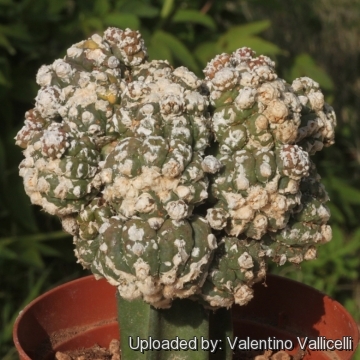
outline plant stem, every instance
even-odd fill
[[[225,308],[221,308],[214,312],[210,312],[209,323],[210,323],[209,334],[210,339],[217,340],[221,340],[221,350],[209,355],[209,360],[232,360],[232,351],[228,345],[227,337],[232,340],[233,335],[232,314],[231,310]]]
[[[230,348],[226,346],[226,336],[231,336],[231,316],[230,311],[222,309],[212,314],[199,303],[187,299],[175,300],[170,309],[157,309],[140,300],[129,302],[117,295],[118,317],[120,327],[122,360],[135,360],[139,359],[154,360],[232,360],[232,355]],[[149,350],[145,347],[151,344],[160,350]],[[160,343],[153,340],[169,340]],[[190,346],[186,351],[183,346]],[[166,346],[171,347],[166,351]],[[176,345],[179,350],[174,349]]]

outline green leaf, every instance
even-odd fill
[[[48,13],[52,15],[57,15],[62,11],[68,7],[68,1],[64,0],[58,0],[54,1],[49,1],[48,4]]]
[[[253,50],[258,54],[274,55],[278,54],[282,54],[286,53],[276,45],[272,43],[255,36],[243,37],[233,36],[235,37],[230,37],[226,36],[219,39],[218,43],[218,47],[223,51],[229,53],[234,51],[239,48],[244,47],[249,47]]]
[[[6,158],[5,148],[9,152],[13,147],[15,151],[15,145],[7,146],[7,149],[0,138],[0,198],[5,205],[11,216],[10,220],[15,222],[31,233],[37,231],[37,227],[32,207],[29,198],[25,193],[21,178],[18,176],[17,171],[13,172],[6,176],[7,172]]]
[[[202,66],[206,66],[206,64],[218,54],[222,51],[218,48],[218,44],[215,42],[204,42],[206,43],[201,43],[195,50],[194,52],[195,56],[200,62]]]
[[[258,34],[267,29],[271,26],[271,22],[268,20],[261,20],[263,21],[258,21],[249,23],[244,25],[234,26],[229,29],[223,36],[228,37],[249,37],[249,36]]]
[[[4,190],[4,200],[7,207],[11,215],[13,221],[20,225],[25,229],[30,232],[37,232],[37,226],[32,207],[30,201],[28,197],[24,191],[22,182],[20,178],[16,173],[12,173],[7,179]]]
[[[92,35],[91,34],[95,31],[101,31],[103,27],[100,19],[96,17],[84,16],[83,15],[82,24],[83,30],[86,36]]]
[[[360,248],[360,229],[358,228],[352,235],[349,239],[347,243],[346,248],[347,252],[352,255],[355,255],[355,252],[359,250]],[[356,259],[360,261],[360,258],[356,257]]]
[[[160,10],[159,9],[146,3],[138,1],[133,1],[125,3],[121,6],[116,7],[123,12],[132,14],[137,16],[141,18],[153,18],[158,16],[160,12]],[[118,3],[115,5],[119,5]]]
[[[12,346],[5,354],[2,359],[3,360],[17,360],[19,359],[17,349],[16,350],[15,346]],[[10,331],[10,335],[9,340],[11,337],[11,333]],[[12,330],[12,327],[11,328]]]
[[[0,137],[0,199],[4,199],[2,195],[4,190],[5,182],[5,173],[6,165],[5,148],[2,140]]]
[[[338,194],[342,201],[351,204],[360,204],[360,190],[347,184],[346,182],[339,178],[333,177],[330,182],[331,186]]]
[[[1,33],[0,34],[0,47],[2,47],[6,48],[8,52],[12,55],[13,55],[17,52],[16,51],[8,40],[6,36]]]
[[[29,247],[20,253],[18,256],[21,261],[28,264],[28,265],[43,269],[45,266],[43,260],[39,251],[34,247]]]
[[[154,37],[153,37],[150,42],[149,46],[147,48],[149,56],[150,59],[157,60],[161,60],[166,59],[171,63],[173,63],[173,59],[172,54],[169,48],[164,46],[160,43],[156,41],[154,41]]]
[[[104,24],[107,26],[113,26],[118,27],[123,29],[127,28],[131,28],[132,30],[136,30],[140,28],[140,22],[137,16],[133,14],[116,12],[115,12],[108,14],[104,19]]]
[[[5,242],[5,243],[14,242],[25,242],[23,243],[31,242],[35,242],[48,241],[57,240],[69,237],[72,236],[67,233],[63,231],[52,231],[54,232],[46,233],[38,233],[30,235],[13,236],[0,238],[0,243]]]
[[[174,5],[174,0],[164,0],[163,6],[160,13],[161,18],[166,19],[171,13],[173,9]]]
[[[51,268],[49,268],[44,271],[37,281],[32,287],[26,298],[24,300],[21,305],[18,309],[13,315],[11,319],[6,325],[2,331],[2,337],[5,339],[10,339],[12,333],[13,325],[20,311],[22,311],[25,306],[39,295],[42,288],[46,279],[47,279],[51,271]]]
[[[337,225],[336,225],[332,227],[332,239],[331,246],[333,246],[337,247],[342,243],[343,243],[344,235],[341,230]],[[333,256],[336,254],[330,254]]]
[[[157,42],[163,46],[168,48],[171,53],[172,53],[173,57],[177,59],[181,63],[186,66],[191,70],[195,72],[201,72],[192,54],[182,42],[178,40],[175,36],[169,33],[165,32],[161,30],[159,30],[153,35],[152,42]]]
[[[172,21],[176,23],[180,23],[184,22],[186,23],[190,22],[193,23],[200,24],[210,29],[215,30],[216,28],[216,24],[215,22],[209,15],[201,13],[200,11],[187,9],[183,10],[179,9],[176,13],[172,19]]]
[[[142,5],[137,7],[134,11],[133,13],[139,17],[142,18],[154,18],[158,16],[160,11],[156,8],[149,5],[143,4]]]
[[[12,260],[16,260],[18,256],[16,252],[9,249],[0,247],[1,251],[0,254],[0,258]]]
[[[33,78],[33,74],[26,74],[23,69],[19,68],[17,73],[12,76],[13,85],[9,92],[11,95],[12,99],[16,99],[18,101],[25,103],[31,103],[36,95],[38,90],[38,86]]]
[[[42,256],[46,256],[57,257],[61,256],[61,252],[60,252],[51,246],[45,244],[41,242],[37,242],[34,246],[39,252]]]
[[[346,219],[341,211],[335,204],[330,202],[331,203],[326,204],[330,210],[331,216],[332,221],[338,222],[340,224],[344,224]]]
[[[218,41],[218,45],[221,50],[225,52],[230,52],[234,51],[239,48],[246,46],[251,48],[259,54],[275,55],[276,54],[282,54],[286,53],[277,46],[277,45],[255,36],[261,32],[266,29],[271,25],[270,21],[266,20],[264,21],[259,21],[250,23],[245,25],[235,26],[231,27],[227,32],[220,37]]]
[[[49,241],[69,237],[69,235],[62,231],[57,231],[50,233],[42,233],[31,235],[0,238],[0,258],[18,260],[39,268],[42,268],[43,264],[42,256],[48,256],[57,257],[62,256],[60,252],[52,246],[44,243],[44,241]]]
[[[12,244],[13,244],[15,239],[10,237],[11,238],[0,238],[0,247],[1,251],[6,247],[7,247]]]
[[[0,69],[0,85],[6,86],[6,87],[10,86],[10,83],[6,78],[3,72]]]
[[[110,5],[108,0],[97,0],[94,2],[93,11],[93,12],[101,17],[105,16],[110,10]]]
[[[293,65],[286,79],[290,82],[296,78],[304,76],[307,76],[313,79],[319,83],[321,87],[327,90],[334,90],[334,84],[330,76],[326,73],[324,69],[319,66],[309,54],[304,53],[297,56]]]
[[[0,32],[10,38],[25,40],[30,41],[32,40],[30,34],[29,36],[28,30],[25,25],[21,24],[14,24],[10,25],[0,25]]]

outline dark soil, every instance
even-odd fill
[[[110,344],[108,349],[100,347],[99,345],[94,345],[93,347],[85,349],[79,349],[72,351],[60,352],[58,351],[55,355],[55,360],[120,360],[120,348],[118,340],[111,340]]]
[[[72,338],[78,334],[84,333],[90,329],[99,327],[99,326],[114,322],[117,319],[108,319],[96,323],[94,324],[82,326],[74,327],[71,328],[58,331],[50,335],[50,342],[53,348],[54,348],[59,344],[68,340]]]
[[[55,356],[55,360],[121,360],[120,351],[120,345],[118,340],[112,340],[110,344],[108,349],[102,348],[100,346],[96,345],[90,348],[64,352],[57,352]],[[271,352],[273,351],[269,350],[264,352],[256,351],[237,351],[234,355],[233,360],[300,360],[304,357],[305,353],[299,351],[297,355],[291,356],[284,351]]]
[[[299,350],[297,354],[293,355],[293,356],[282,350],[274,352],[270,350],[262,351],[253,351],[249,350],[249,351],[236,351],[233,357],[233,360],[300,360],[305,356],[305,352]]]

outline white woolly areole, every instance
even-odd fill
[[[315,111],[319,111],[323,109],[324,105],[324,96],[321,91],[315,91],[311,90],[307,95],[308,98],[312,108]]]
[[[250,221],[253,217],[254,213],[254,209],[252,206],[248,205],[238,208],[236,211],[231,212],[232,217],[235,219]]]
[[[306,252],[304,255],[304,259],[307,260],[312,260],[316,259],[317,251],[315,247],[310,247]]]
[[[295,92],[296,92],[309,89],[312,88],[316,90],[319,89],[319,83],[318,83],[310,78],[308,77],[302,77],[298,78],[293,81],[291,86]]]
[[[69,58],[74,58],[78,57],[83,53],[83,49],[79,48],[74,45],[68,49],[67,50],[67,56],[71,57]]]
[[[239,91],[239,95],[235,98],[234,103],[237,108],[240,109],[244,110],[250,108],[254,105],[255,102],[256,90],[252,88],[248,87],[244,87]]]
[[[78,107],[79,105],[82,109],[88,106],[97,102],[97,97],[95,89],[96,89],[96,85],[97,84],[89,82],[91,83],[87,83],[84,87],[80,88],[76,88],[74,92],[70,98],[68,100],[65,106],[61,110],[61,114],[62,116],[66,116],[69,109]]]
[[[144,236],[144,230],[141,228],[137,228],[135,224],[134,224],[129,228],[128,233],[129,239],[132,241],[142,241]]]
[[[198,88],[200,86],[201,82],[201,81],[193,72],[189,71],[186,67],[182,66],[177,68],[173,71],[173,75],[176,76],[186,83],[188,86],[194,89]]]
[[[260,132],[260,131],[265,130],[267,129],[269,124],[268,120],[264,115],[260,114],[259,115],[255,120],[255,124],[256,130]]]
[[[154,210],[155,210],[156,206],[155,202],[151,195],[147,193],[143,193],[136,199],[135,206],[135,210],[141,213],[148,213]]]
[[[179,220],[183,219],[187,217],[189,213],[189,207],[184,201],[180,200],[178,201],[172,201],[168,203],[165,207],[166,210],[171,218],[175,220]]]
[[[45,130],[41,139],[42,145],[43,150],[48,148],[48,152],[55,151],[55,148],[58,152],[57,157],[61,157],[61,156],[70,145],[67,141],[68,137],[68,134],[61,130],[61,123],[53,123]]]
[[[216,235],[210,234],[207,237],[207,239],[208,245],[211,250],[215,250],[218,246],[216,237],[214,236]]]
[[[321,225],[321,228],[322,242],[325,243],[329,242],[332,238],[332,231],[331,226],[327,225],[323,224],[325,225]]]
[[[245,269],[249,269],[253,267],[254,265],[254,264],[253,260],[251,256],[248,252],[244,252],[243,255],[242,253],[238,259],[238,263],[240,267],[240,268]]]
[[[245,199],[242,195],[238,193],[228,192],[223,191],[222,194],[226,200],[227,201],[227,205],[229,209],[234,210],[238,209],[245,204],[246,200]]]
[[[238,190],[246,190],[249,188],[250,184],[249,180],[247,177],[245,169],[243,165],[242,164],[238,164],[237,168],[237,172],[235,180],[236,186]]]
[[[278,87],[274,86],[270,83],[264,83],[257,89],[258,99],[260,101],[264,104],[267,105],[273,100],[274,100],[280,97],[280,91],[276,88]]]
[[[241,306],[246,305],[253,297],[253,291],[249,286],[245,285],[240,285],[238,289],[237,287],[235,294],[234,292],[234,297],[235,303],[240,305]]]
[[[106,56],[101,49],[95,49],[91,50],[87,50],[86,52],[86,56],[88,59],[93,61],[95,66],[101,66],[104,61],[106,58]]]
[[[255,185],[255,186],[250,187],[248,190],[248,195],[246,199],[247,204],[251,206],[253,209],[258,210],[265,206],[268,202],[268,194],[266,190],[260,186]]]
[[[187,186],[179,185],[174,191],[179,198],[182,199],[186,200],[190,200],[192,196],[191,188]]]
[[[227,224],[227,217],[225,212],[222,212],[217,209],[208,209],[207,212],[206,218],[209,224],[213,229],[220,230],[224,228]]]
[[[221,162],[213,156],[211,155],[209,155],[205,157],[201,164],[201,166],[204,172],[205,172],[213,174],[217,173],[221,168],[222,166]]]
[[[224,68],[216,72],[216,73],[214,77],[211,81],[211,83],[215,89],[219,90],[223,90],[228,89],[232,87],[237,84],[238,80],[237,72],[233,69],[228,68]]]
[[[280,124],[284,122],[289,113],[289,111],[287,107],[284,102],[276,99],[269,102],[263,114],[268,118],[270,122],[276,124]]]
[[[301,149],[298,145],[284,145],[280,151],[280,158],[283,163],[284,168],[283,169],[284,174],[295,180],[298,180],[307,175],[310,167],[310,163],[309,154]]]
[[[193,111],[197,113],[201,113],[206,110],[206,108],[208,104],[205,97],[200,94],[196,91],[190,91],[185,94],[185,98],[186,106],[187,110],[191,112]]]
[[[38,110],[42,117],[47,118],[55,118],[58,113],[61,105],[60,100],[61,89],[56,86],[48,86],[39,90],[39,91],[35,99],[36,101],[35,107]]]
[[[61,59],[56,59],[52,65],[52,67],[58,77],[62,80],[66,82],[69,82],[72,75],[73,71],[70,65]]]
[[[152,229],[156,230],[160,229],[163,223],[164,223],[164,219],[159,217],[153,217],[149,219],[148,220],[149,225]]]
[[[51,85],[52,76],[50,66],[42,65],[39,69],[36,76],[36,81],[39,86],[44,87]]]
[[[62,217],[61,221],[64,231],[72,235],[76,235],[78,230],[79,226],[76,220],[73,216],[67,216],[63,218]]]

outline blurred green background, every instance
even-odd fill
[[[289,81],[297,77],[307,75],[319,82],[329,103],[334,107],[338,117],[336,144],[317,155],[318,168],[331,198],[333,241],[319,249],[318,259],[298,266],[271,267],[271,271],[305,282],[336,298],[351,312],[356,320],[360,323],[360,281],[358,275],[360,271],[360,122],[357,117],[360,112],[360,0],[247,0],[94,0],[0,0],[0,357],[5,360],[17,359],[11,338],[12,325],[19,311],[30,301],[43,292],[59,284],[77,277],[87,275],[75,261],[70,237],[62,232],[59,221],[31,205],[24,191],[18,172],[18,165],[22,158],[21,150],[14,145],[14,136],[22,126],[25,111],[33,107],[37,89],[35,78],[38,67],[64,55],[69,46],[109,26],[137,28],[142,32],[152,59],[168,59],[174,66],[185,65],[201,77],[201,70],[215,54],[232,51],[241,46],[250,46],[259,54],[266,54],[276,60],[279,75]]]

